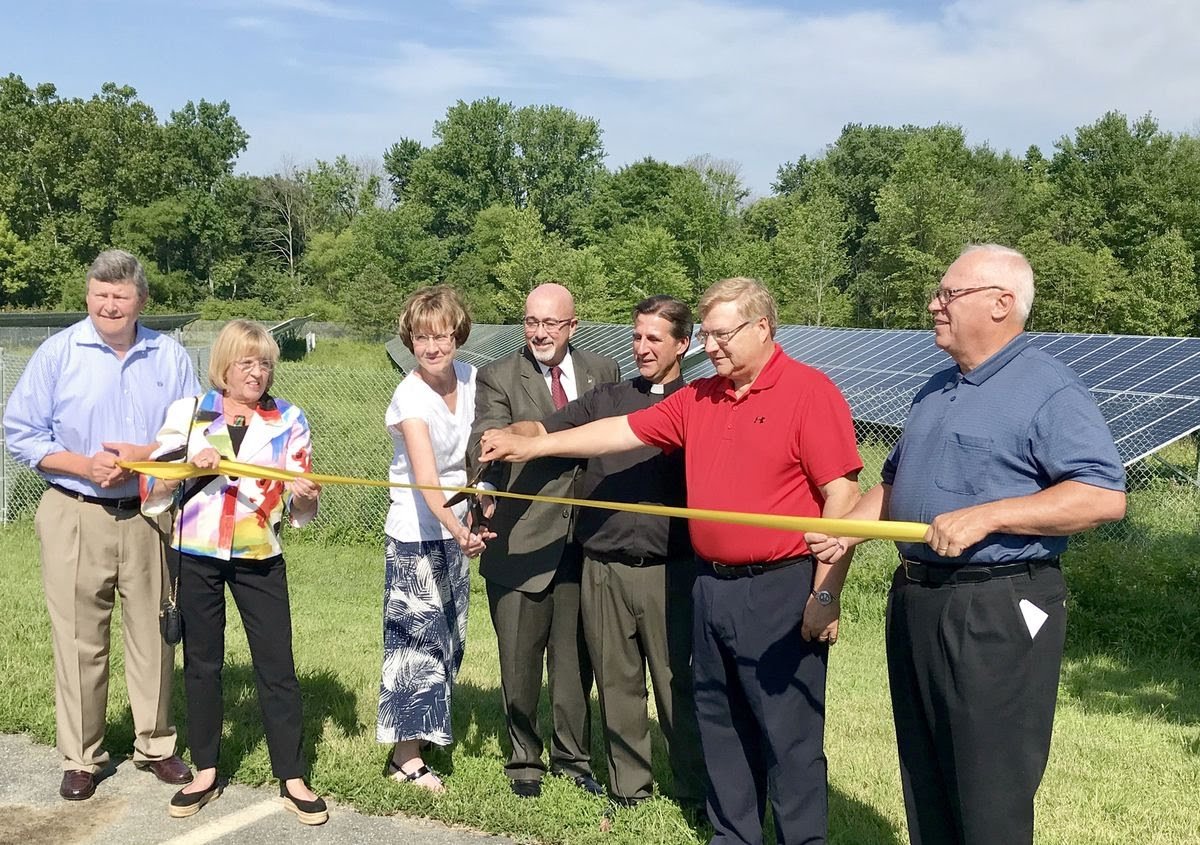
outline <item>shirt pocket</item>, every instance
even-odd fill
[[[992,457],[993,440],[988,437],[951,432],[943,445],[938,466],[934,474],[934,480],[937,487],[947,492],[972,496],[981,494],[987,489],[993,464]]]

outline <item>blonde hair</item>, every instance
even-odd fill
[[[222,392],[229,388],[225,376],[228,369],[234,362],[243,358],[251,358],[269,361],[273,367],[267,378],[264,393],[270,390],[274,375],[274,366],[279,362],[280,352],[278,344],[269,332],[260,324],[246,320],[238,319],[229,322],[221,330],[212,347],[208,370],[209,382]]]
[[[414,330],[421,327],[430,328],[445,326],[454,337],[456,346],[461,346],[470,337],[471,321],[465,305],[457,291],[449,285],[439,284],[418,289],[406,300],[399,319],[398,332],[403,344],[410,352],[414,352],[413,339]]]
[[[768,321],[770,336],[774,336],[778,323],[777,306],[774,298],[768,289],[757,279],[746,277],[733,277],[717,281],[705,291],[698,304],[697,311],[699,319],[703,321],[712,307],[720,303],[733,302],[737,304],[738,314],[743,320],[750,321],[765,317]]]

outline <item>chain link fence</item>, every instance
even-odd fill
[[[313,430],[315,470],[322,473],[385,480],[391,457],[392,444],[383,424],[384,411],[402,375],[394,370],[309,365],[301,361],[283,361],[276,375],[274,393],[304,408]],[[1128,467],[1129,514],[1123,522],[1099,529],[1098,536],[1118,539],[1132,547],[1146,547],[1155,535],[1195,531],[1200,504],[1200,491],[1197,487],[1197,451],[1195,438],[1187,437]],[[306,532],[338,543],[380,537],[388,502],[386,489],[329,484],[323,492],[319,515]],[[37,474],[13,462],[5,449],[0,461],[0,522],[18,519],[32,511],[44,487]],[[882,463],[899,436],[899,428],[861,421],[855,425],[865,468],[861,480],[865,488],[878,482]],[[0,412],[29,358],[32,349],[0,350]],[[208,348],[190,348],[201,381],[207,374]]]

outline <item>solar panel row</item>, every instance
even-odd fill
[[[1200,429],[1200,339],[1106,335],[1030,333],[1031,342],[1073,368],[1092,393],[1112,431],[1123,461],[1128,465],[1169,444]],[[825,372],[845,394],[856,420],[891,426],[902,426],[913,395],[933,373],[950,365],[950,358],[935,346],[930,331],[853,329],[783,326],[776,337],[789,354]],[[712,366],[706,360],[688,372],[689,379],[713,373]]]
[[[1123,461],[1128,465],[1169,444],[1200,429],[1200,338],[1177,338],[1073,334],[1030,333],[1030,341],[1073,368],[1092,393],[1111,428]],[[935,345],[930,331],[829,328],[781,325],[776,338],[789,355],[827,373],[846,397],[857,421],[895,427],[903,426],[911,399],[932,374],[950,365],[950,358]],[[458,356],[477,366],[520,349],[525,340],[522,326],[478,325]],[[581,323],[573,341],[577,346],[617,358],[626,378],[635,373],[628,325]],[[714,369],[695,344],[684,365],[684,374],[689,380],[713,374]],[[406,371],[416,363],[396,339],[387,346],[397,365]]]

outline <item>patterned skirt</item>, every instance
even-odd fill
[[[469,561],[454,539],[411,543],[387,537],[384,600],[384,650],[376,735],[377,742],[392,743],[404,740],[424,740],[440,746],[452,743],[451,714],[451,690],[464,653],[468,616],[469,588]]]

